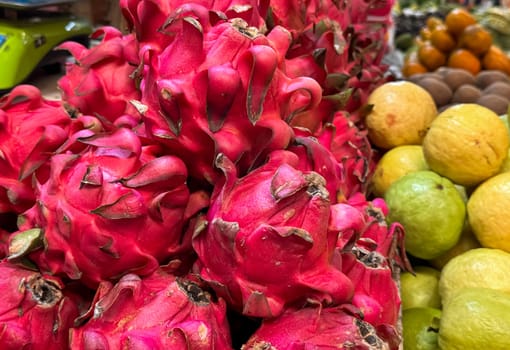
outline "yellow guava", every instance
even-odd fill
[[[507,154],[507,156],[504,161],[501,167],[500,168],[499,173],[508,172],[510,171],[510,149],[509,147]],[[507,114],[503,115],[501,115],[499,116],[501,120],[502,120],[506,127],[506,129],[510,137],[510,127]]]
[[[437,108],[431,95],[423,88],[409,81],[396,81],[383,84],[376,88],[369,96],[367,103],[373,107],[366,117],[365,122],[367,127],[369,140],[375,145],[383,149],[389,149],[401,145],[421,144],[430,124],[437,114]]]
[[[510,172],[505,172],[492,177],[479,185],[470,196],[467,203],[467,208],[469,223],[474,234],[482,246],[486,247],[502,249],[510,253],[510,217],[509,213],[510,203]]]
[[[459,104],[448,108],[439,114],[432,123],[423,141],[423,149],[426,160],[431,170],[450,179],[455,183],[466,186],[473,186],[498,173],[507,155],[510,144],[510,139],[507,129],[499,116],[486,107],[476,104]]]
[[[500,168],[499,173],[510,172],[510,147],[507,153],[507,156],[503,162]]]
[[[438,288],[439,279],[440,275],[440,271],[431,267],[423,265],[413,266],[414,274],[407,271],[401,273],[400,278],[401,304],[404,311],[409,308],[424,307],[441,308],[441,301]]]
[[[439,324],[438,343],[440,350],[510,350],[510,296],[500,291],[484,288],[470,288],[464,289],[456,295],[447,303],[443,307]]]
[[[401,145],[393,148],[387,151],[378,162],[371,180],[371,191],[375,196],[382,197],[391,184],[396,180],[410,172],[421,170],[427,170],[428,166],[424,157],[421,145]]]
[[[438,288],[443,306],[457,293],[463,289],[469,287],[480,287],[500,290],[510,295],[510,278],[508,278],[510,269],[510,254],[498,249],[486,248],[476,248],[465,252],[452,259],[445,265],[441,271]]]

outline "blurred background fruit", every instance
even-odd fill
[[[451,52],[452,53],[448,56],[447,63],[448,67],[464,69],[471,73],[475,75],[480,72],[481,68],[481,62],[479,58],[469,50],[461,48],[458,48]]]
[[[419,45],[418,50],[418,58],[421,63],[430,71],[436,70],[438,68],[446,64],[447,60],[447,56],[436,47],[429,41],[425,41],[423,44]]]
[[[465,8],[459,7],[451,10],[446,16],[444,22],[449,31],[454,37],[459,38],[466,27],[477,22],[476,18],[468,11]]]
[[[448,53],[456,47],[456,43],[455,39],[452,35],[448,30],[448,29],[445,25],[437,24],[432,30],[431,28],[430,42],[432,45],[444,53]]]
[[[484,27],[477,23],[466,26],[461,33],[458,42],[460,46],[468,50],[472,53],[477,56],[483,55],[488,51],[492,44],[492,36]]]

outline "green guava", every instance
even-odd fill
[[[442,310],[428,307],[416,307],[403,310],[402,316],[403,338],[403,345],[405,350],[438,350],[438,332]]]
[[[459,239],[463,228],[466,215],[466,206],[462,197],[452,181],[428,169],[407,174],[396,181],[389,187],[384,197],[389,209],[387,218],[390,223],[395,222],[401,223],[405,230],[405,246],[408,253],[418,258],[427,260],[435,258],[443,254],[453,247]]]

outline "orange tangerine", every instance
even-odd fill
[[[481,69],[481,63],[477,56],[476,56],[468,50],[464,49],[456,49],[449,55],[447,63],[448,66],[454,68],[459,68],[464,69],[470,72],[475,76]]]
[[[450,32],[455,37],[459,37],[465,28],[469,25],[477,23],[477,21],[473,15],[467,10],[461,7],[459,7],[450,11],[446,16],[444,21],[447,27]]]
[[[485,54],[482,59],[482,65],[484,69],[489,70],[499,70],[504,72],[510,75],[510,58],[498,47],[492,44],[489,50]]]
[[[456,42],[454,38],[448,30],[446,26],[442,25],[437,25],[432,31],[430,40],[433,45],[441,51],[447,53],[454,49],[456,46]]]
[[[428,70],[433,71],[442,66],[446,64],[446,55],[437,48],[430,42],[426,42],[418,48],[418,57],[420,61]]]
[[[432,31],[428,28],[426,27],[424,27],[420,29],[419,35],[421,39],[425,40],[429,40],[431,36]]]
[[[429,16],[426,21],[426,27],[430,30],[434,30],[437,26],[444,25],[444,21],[440,18],[436,16]]]
[[[482,55],[488,51],[491,46],[493,42],[492,35],[483,27],[479,24],[472,24],[467,26],[461,34],[459,40],[460,46],[469,50],[474,54],[478,56]]]

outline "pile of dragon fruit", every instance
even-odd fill
[[[3,295],[0,300],[0,349],[161,349],[212,350],[397,349],[400,344],[399,321],[400,300],[396,272],[408,265],[402,245],[403,229],[398,223],[387,225],[384,199],[370,197],[368,186],[378,155],[368,140],[363,122],[367,97],[374,88],[391,79],[383,62],[392,1],[354,0],[226,0],[222,1],[120,0],[128,31],[103,26],[93,35],[100,43],[89,48],[70,41],[60,46],[74,57],[59,82],[61,100],[46,100],[35,86],[19,85],[0,99],[0,283]]]

